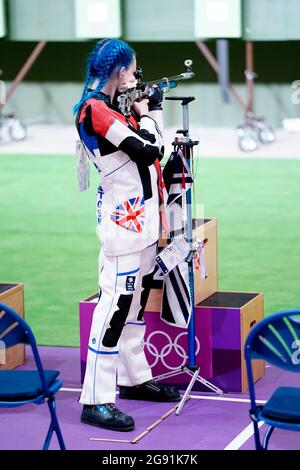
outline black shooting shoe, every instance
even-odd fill
[[[134,421],[132,417],[122,412],[112,403],[106,403],[108,404],[94,405],[84,405],[81,416],[81,422],[103,428],[119,431],[129,431],[133,430],[135,425]]]
[[[131,387],[125,386],[119,386],[120,393],[119,394],[119,398],[137,400],[153,401],[164,402],[172,402],[179,401],[181,397],[179,391],[175,387],[164,384],[151,380],[142,384]]]

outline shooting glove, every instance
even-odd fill
[[[149,102],[148,105],[149,111],[160,110],[162,110],[163,93],[160,87],[151,87],[150,92],[148,95]]]

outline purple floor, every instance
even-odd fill
[[[81,406],[78,402],[79,391],[69,389],[80,389],[80,369],[79,348],[39,347],[45,369],[60,369],[63,388],[57,395],[57,411],[67,449],[94,450],[168,450],[193,450],[254,449],[252,429],[248,415],[249,403],[247,402],[248,394],[226,394],[220,397],[212,393],[200,393],[192,392],[192,396],[179,416],[172,414],[136,444],[92,441],[88,438],[133,439],[173,406],[169,403],[157,403],[120,400],[116,404],[135,418],[136,428],[133,432],[121,433],[103,430],[80,423]],[[0,449],[41,449],[49,422],[47,405],[29,405],[24,407],[0,410]],[[257,399],[266,400],[273,389],[280,385],[300,386],[300,381],[298,375],[285,373],[272,367],[267,367],[265,376],[257,385]],[[300,449],[300,433],[275,430],[270,443],[270,449]],[[25,368],[33,368],[32,355],[28,352]],[[55,436],[51,445],[52,450],[58,448]]]

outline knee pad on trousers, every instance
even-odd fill
[[[133,297],[133,294],[126,295],[122,294],[119,298],[117,305],[119,309],[114,312],[109,324],[110,326],[106,331],[102,341],[102,345],[106,347],[115,347],[119,340],[124,326],[129,312]]]
[[[141,296],[140,303],[141,307],[137,317],[138,322],[143,320],[144,311],[149,297],[149,296],[151,288],[156,286],[153,279],[154,274],[157,270],[155,269],[150,273],[142,277],[142,284],[143,290]],[[161,288],[161,282],[158,287]]]

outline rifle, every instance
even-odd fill
[[[153,92],[153,85],[158,86],[165,94],[171,89],[176,87],[178,81],[193,78],[195,74],[193,73],[192,68],[193,61],[188,59],[184,61],[185,71],[181,74],[169,77],[163,77],[163,78],[147,82],[143,82],[143,73],[140,67],[136,70],[135,77],[136,79],[131,86],[126,84],[120,91],[122,93],[117,96],[117,106],[125,116],[130,115],[132,106],[135,101],[140,101],[145,98],[150,97]]]

